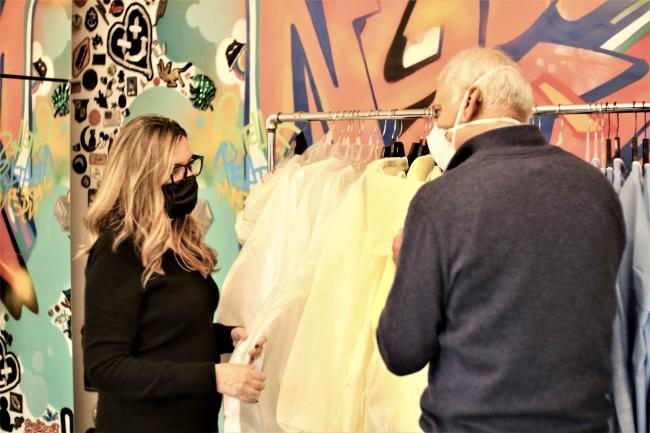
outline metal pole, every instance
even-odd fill
[[[650,104],[634,102],[630,103],[603,103],[560,105],[534,106],[532,114],[538,116],[551,115],[586,114],[606,112],[615,113],[650,112]],[[331,121],[341,117],[338,112],[290,113],[286,114],[278,113],[268,116],[267,123],[268,140],[267,145],[267,162],[269,173],[273,171],[275,164],[274,158],[275,154],[275,144],[277,125],[284,122],[307,121]],[[435,106],[431,108],[418,109],[384,110],[352,111],[350,118],[368,120],[403,119],[413,118],[436,117],[439,107]]]

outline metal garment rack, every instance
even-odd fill
[[[267,139],[267,167],[269,172],[273,172],[275,165],[275,155],[277,126],[281,123],[302,121],[307,122],[321,121],[358,120],[392,120],[436,117],[438,109],[435,105],[433,108],[417,109],[383,110],[325,112],[316,112],[276,113],[269,116],[266,121]],[[533,108],[533,116],[605,113],[619,113],[650,112],[650,103],[641,102],[641,103],[632,102],[630,103],[600,103],[569,105],[559,105],[537,106]]]

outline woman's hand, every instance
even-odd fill
[[[262,336],[257,342],[254,348],[249,351],[250,361],[248,362],[252,363],[260,357],[263,351],[263,347],[267,340],[267,336]],[[231,332],[231,336],[233,341],[233,345],[236,346],[240,341],[244,341],[248,338],[248,334],[244,327],[234,327]]]
[[[265,388],[264,382],[267,377],[262,373],[255,370],[252,365],[230,364],[216,364],[215,368],[217,391],[222,394],[236,398],[245,403],[258,403],[261,391]]]

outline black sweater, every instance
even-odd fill
[[[422,413],[420,425],[426,431],[455,432],[606,432],[612,411],[610,397],[612,390],[611,347],[615,300],[615,279],[625,240],[621,207],[612,187],[598,170],[556,146],[549,146],[536,127],[525,125],[500,128],[477,136],[461,146],[443,177],[423,186],[412,200],[405,225],[403,245],[395,279],[377,330],[378,346],[388,368],[396,374],[410,374],[429,364],[429,384],[421,399]]]
[[[157,276],[149,282],[144,290],[141,285],[142,265],[130,241],[120,244],[116,252],[112,252],[113,233],[105,232],[100,236],[90,252],[86,269],[85,320],[83,344],[85,373],[89,381],[99,392],[97,427],[98,432],[214,432],[217,428],[217,417],[222,397],[217,393],[214,365],[219,362],[219,354],[233,351],[230,328],[212,322],[219,298],[218,288],[211,277],[205,279],[197,272],[187,272],[179,266],[172,251],[168,249],[163,258],[164,276]]]

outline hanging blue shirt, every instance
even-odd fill
[[[626,173],[626,167],[624,161],[620,158],[615,158],[613,162],[613,171],[612,184],[616,192],[620,194],[623,185],[625,181]]]
[[[619,270],[617,286],[617,310],[614,325],[613,365],[614,371],[614,398],[619,429],[623,432],[648,432],[646,414],[648,383],[648,370],[647,366],[650,347],[647,343],[650,330],[650,256],[650,230],[647,210],[642,187],[643,176],[640,164],[636,161],[632,166],[632,171],[621,190],[620,196],[626,228],[626,245]],[[628,342],[632,342],[631,348]]]

